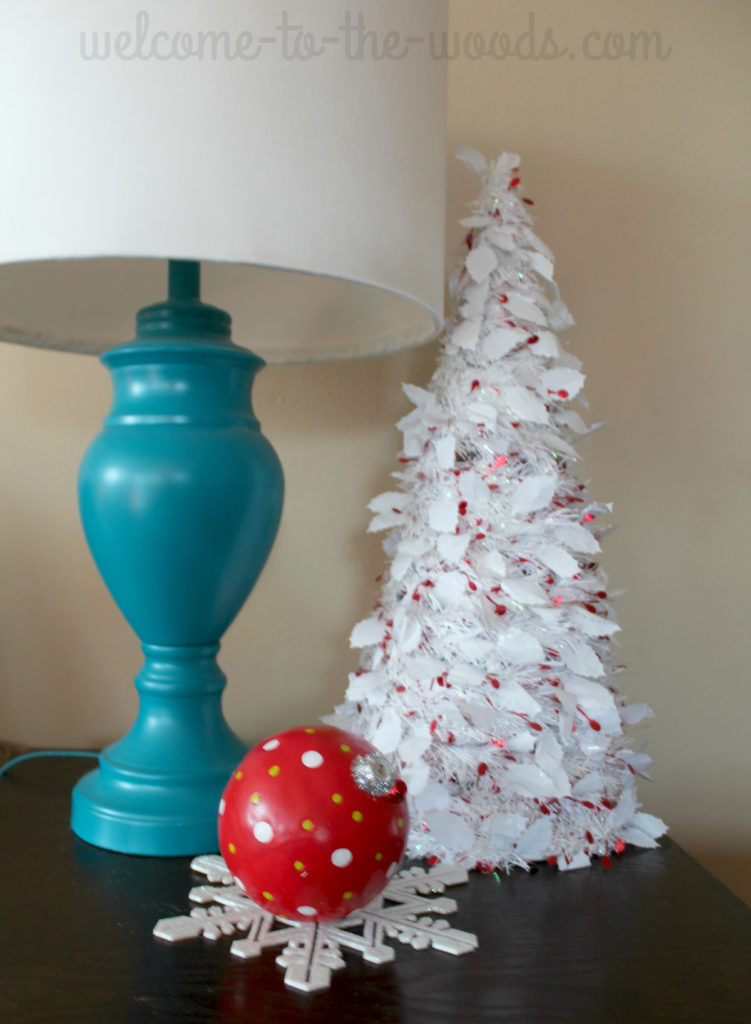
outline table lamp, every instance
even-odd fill
[[[355,10],[331,0],[239,3],[228,0],[162,0],[145,9],[142,0],[5,0],[0,9],[0,137],[0,338],[11,342],[99,355],[113,379],[113,407],[80,466],[79,501],[86,540],[112,596],[141,641],[146,661],[136,678],[139,714],[127,735],[101,753],[97,769],[83,777],[73,792],[72,828],[82,839],[113,851],[159,856],[184,855],[217,849],[216,814],[222,787],[247,747],[229,728],[220,707],[225,678],[215,661],[220,639],[244,602],[268,556],[279,522],[283,489],[282,470],[251,409],[251,382],[264,362],[319,360],[384,353],[425,342],[441,328],[445,169],[445,62],[437,58],[447,13],[444,0],[364,0]]]

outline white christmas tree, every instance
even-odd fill
[[[553,281],[553,256],[533,232],[515,155],[505,154],[490,166],[477,152],[464,148],[458,156],[482,178],[481,193],[464,225],[468,230],[463,257],[450,282],[455,311],[447,326],[441,359],[428,389],[403,386],[415,409],[398,424],[403,436],[399,490],[380,495],[368,506],[375,514],[369,530],[389,530],[384,545],[389,560],[375,613],[353,629],[351,645],[363,649],[359,670],[351,676],[345,702],[329,720],[351,727],[391,757],[408,785],[411,819],[409,854],[492,870],[546,859],[567,870],[623,850],[626,843],[652,847],[666,828],[658,818],[639,812],[634,777],[645,773],[650,758],[630,746],[624,729],[652,713],[645,704],[627,705],[614,685],[610,638],[618,629],[608,595],[606,576],[596,560],[603,532],[594,523],[610,506],[591,500],[575,474],[576,448],[588,430],[571,401],[583,403],[581,363],[563,350],[556,334],[573,323]]]

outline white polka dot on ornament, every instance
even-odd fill
[[[264,821],[259,821],[253,827],[253,835],[259,842],[265,844],[271,842],[273,838],[273,830],[270,824]]]

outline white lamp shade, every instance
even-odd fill
[[[0,172],[0,338],[97,354],[132,337],[134,309],[165,297],[165,258],[204,260],[203,296],[233,315],[235,340],[271,362],[343,357],[382,352],[426,341],[441,327],[444,266],[446,62],[437,58],[448,12],[445,0],[364,0],[355,8],[331,0],[239,3],[234,0],[160,0],[146,9],[143,0],[4,0],[0,8],[0,131],[4,144]]]

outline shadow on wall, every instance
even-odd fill
[[[388,355],[342,361],[267,366],[258,378],[254,391],[254,404],[266,434],[274,444],[304,439],[325,440],[345,436],[356,438],[367,436],[387,423],[391,426],[412,407],[401,390],[400,381],[425,384],[432,373],[437,355],[437,341],[427,345]]]
[[[401,435],[394,425],[413,408],[401,389],[402,381],[426,386],[435,367],[438,343],[390,355],[347,362],[266,368],[257,383],[255,405],[265,433],[278,450],[284,467],[287,493],[280,534],[270,560],[269,578],[260,580],[261,597],[287,602],[277,608],[280,620],[286,618],[317,646],[321,684],[309,698],[317,716],[342,701],[348,673],[357,667],[359,653],[349,648],[348,637],[356,622],[368,615],[379,592],[375,577],[384,569],[383,535],[366,533],[371,516],[366,506],[377,494],[396,485],[389,474],[398,470]],[[270,579],[283,562],[296,575],[291,586],[272,586]],[[252,625],[254,596],[247,621]]]

